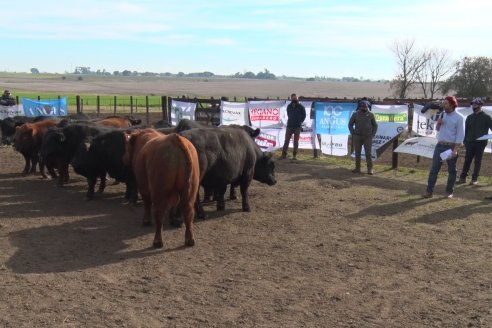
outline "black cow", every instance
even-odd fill
[[[49,162],[54,164],[58,170],[58,186],[61,186],[69,180],[68,168],[70,163],[78,149],[81,143],[88,142],[97,135],[113,130],[112,128],[108,127],[99,126],[93,123],[85,122],[86,123],[69,124],[60,128],[60,123],[57,127],[48,129],[43,138],[40,150],[40,156],[45,162]]]
[[[13,141],[13,139],[17,126],[20,126],[26,123],[32,123],[40,121],[49,117],[45,116],[30,117],[24,116],[15,116],[13,117],[8,117],[0,121],[0,128],[2,136],[1,141],[2,144],[10,145]]]
[[[166,120],[159,120],[159,121],[151,123],[151,127],[156,129],[163,128],[169,128],[173,127],[171,123],[170,123]]]
[[[248,195],[248,188],[252,179],[271,185],[276,184],[274,169],[275,166],[270,154],[263,153],[249,134],[242,129],[231,127],[225,127],[223,128],[198,128],[180,132],[179,133],[191,141],[197,150],[199,157],[201,176],[201,184],[205,190],[209,189],[214,190],[217,194],[217,210],[220,211],[225,209],[224,195],[228,184],[235,186],[240,186],[242,201],[242,211],[250,211]],[[203,210],[199,204],[199,217],[204,217]]]
[[[134,175],[130,166],[123,163],[123,158],[126,148],[126,133],[122,130],[113,130],[95,137],[90,144],[88,149],[84,147],[80,146],[71,163],[75,172],[86,177],[88,184],[87,198],[92,200],[94,193],[95,186],[98,176],[101,180],[102,187],[98,188],[101,193],[104,189],[103,180],[107,173],[110,176],[120,182],[124,182],[126,185],[125,199],[129,201],[131,204],[135,204],[137,200],[137,189]]]

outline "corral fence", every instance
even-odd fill
[[[282,98],[278,97],[274,98],[263,98],[249,97],[239,98],[235,97],[231,99],[226,97],[192,98],[184,96],[178,97],[148,95],[144,96],[86,96],[76,95],[74,99],[69,99],[69,106],[75,105],[77,113],[83,113],[89,116],[99,117],[102,115],[131,115],[140,118],[148,124],[152,121],[161,120],[170,122],[171,114],[171,105],[173,100],[196,103],[195,116],[195,120],[210,125],[220,125],[220,104],[221,100],[225,100],[235,102],[247,102],[253,100],[287,100],[291,97]],[[408,132],[411,131],[414,109],[414,104],[419,104],[424,105],[434,99],[407,99],[387,98],[379,99],[370,99],[373,104],[384,105],[408,105]],[[299,101],[326,102],[356,102],[358,98],[323,98],[299,97]],[[398,168],[398,153],[392,151],[392,169]],[[459,105],[464,107],[469,106],[471,99],[467,98],[459,98]],[[395,137],[391,142],[393,151],[399,146],[399,138]],[[311,112],[311,118],[314,118],[314,111],[312,107]],[[354,149],[351,141],[351,153]],[[421,159],[417,155],[417,162]],[[40,101],[40,95],[36,98]]]

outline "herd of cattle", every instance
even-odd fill
[[[163,223],[170,217],[181,216],[185,224],[185,245],[194,246],[192,226],[195,216],[205,218],[199,195],[199,185],[204,188],[204,201],[214,196],[218,212],[225,209],[225,192],[230,184],[230,199],[236,199],[235,188],[239,186],[242,198],[242,211],[250,211],[248,188],[253,179],[269,185],[276,185],[275,166],[271,154],[262,152],[253,139],[261,132],[248,126],[235,126],[215,127],[184,119],[175,128],[165,121],[156,122],[147,126],[131,116],[113,116],[102,119],[90,119],[81,113],[69,118],[30,117],[14,117],[1,120],[1,144],[12,144],[14,149],[23,155],[26,162],[22,174],[35,174],[38,166],[42,176],[47,178],[44,167],[60,187],[69,181],[69,165],[74,172],[86,178],[88,187],[86,197],[91,200],[94,196],[97,180],[99,184],[98,192],[104,192],[107,175],[126,185],[125,199],[132,204],[136,203],[139,193],[144,204],[143,225],[150,225],[153,217],[155,224],[154,248],[164,247],[161,232]]]

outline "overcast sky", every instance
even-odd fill
[[[396,61],[390,47],[398,40],[413,40],[418,48],[446,49],[454,60],[458,60],[464,56],[492,56],[492,0],[421,0],[403,1],[393,0],[315,1],[287,0],[212,1],[202,0],[163,1],[79,0],[19,0],[2,4],[2,17],[0,21],[0,38],[3,42],[0,71],[17,72],[29,72],[33,66],[43,72],[72,72],[76,66],[89,66],[91,70],[104,69],[110,72],[118,70],[183,73],[210,71],[216,74],[231,74],[249,71],[257,73],[266,69],[278,76],[282,75],[304,77],[320,76],[339,77],[349,76],[376,79],[392,79],[397,71]]]

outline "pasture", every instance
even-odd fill
[[[375,167],[376,175],[355,175],[350,172],[352,162],[327,158],[312,160],[309,153],[302,154],[300,161],[277,161],[277,185],[270,187],[254,181],[250,189],[251,213],[242,213],[240,200],[228,201],[224,212],[216,213],[212,204],[204,206],[210,218],[195,222],[196,246],[184,248],[184,228],[168,228],[163,232],[164,249],[152,249],[153,227],[141,227],[143,211],[141,202],[134,208],[122,203],[124,188],[122,184],[107,187],[105,193],[91,201],[84,200],[86,182],[71,171],[72,182],[61,188],[56,187],[54,181],[20,175],[24,160],[10,147],[2,147],[0,175],[0,287],[0,325],[4,327],[378,327],[490,327],[492,323],[492,222],[490,218],[492,202],[483,199],[484,194],[492,194],[490,179],[477,186],[459,185],[455,199],[435,198],[427,201],[419,197],[426,184],[426,172],[415,169],[388,170],[383,160]],[[444,193],[444,177],[440,176],[435,194]],[[424,160],[419,165],[427,168],[429,163]],[[490,156],[485,159],[490,167]]]
[[[439,177],[434,200],[419,197],[425,188],[430,161],[426,159],[416,162],[415,156],[400,155],[400,170],[390,170],[391,154],[388,150],[376,164],[374,176],[351,174],[352,159],[328,157],[312,160],[312,152],[302,152],[300,161],[276,161],[277,185],[270,187],[254,181],[250,188],[251,213],[242,213],[240,200],[228,201],[224,212],[216,213],[213,204],[205,204],[209,219],[195,221],[196,246],[184,248],[184,228],[167,227],[163,233],[164,249],[151,248],[154,228],[140,226],[144,208],[140,202],[134,208],[122,203],[124,184],[108,185],[104,194],[91,201],[85,201],[86,181],[71,171],[71,182],[60,189],[54,181],[19,174],[24,166],[22,156],[10,147],[0,147],[0,327],[408,327],[492,327],[492,201],[483,200],[485,195],[492,195],[492,165],[490,153],[485,155],[479,186],[459,185],[453,199],[443,199],[445,175]],[[29,93],[124,95],[155,95],[211,97],[287,97],[291,92],[314,97],[387,97],[389,85],[292,81],[161,80],[85,78],[81,81],[60,78],[0,76],[0,88]]]

